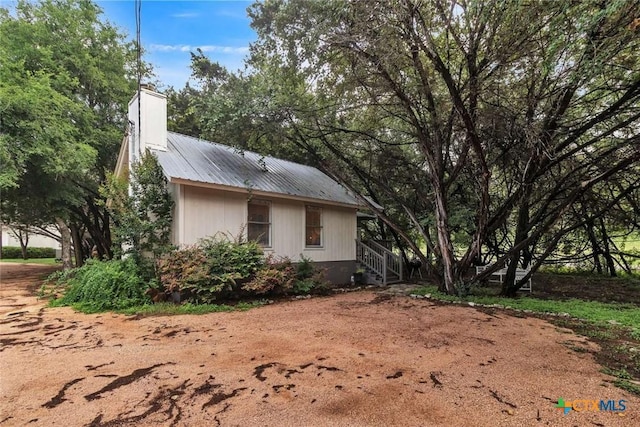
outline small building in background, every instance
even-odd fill
[[[60,249],[60,245],[59,241],[51,237],[26,231],[26,237],[28,237],[28,242],[27,247],[32,248],[38,247],[39,248],[51,248],[56,249],[57,253]],[[10,226],[4,224],[0,224],[0,239],[2,248],[9,247],[21,247],[20,241],[17,235],[18,231]],[[53,229],[51,233],[55,233]]]

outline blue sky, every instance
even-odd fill
[[[249,44],[256,40],[256,34],[250,27],[250,21],[245,10],[253,1],[229,1],[203,0],[199,1],[159,0],[143,0],[141,14],[141,42],[146,51],[145,60],[153,64],[155,74],[162,85],[161,89],[172,86],[178,89],[182,88],[190,77],[190,53],[200,47],[209,58],[220,63],[231,70],[244,69],[243,59],[248,53]],[[127,33],[130,39],[135,39],[135,4],[133,0],[97,0],[97,4],[104,10],[104,17]]]

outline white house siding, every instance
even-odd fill
[[[179,244],[195,244],[200,238],[212,236],[219,232],[224,232],[236,236],[241,231],[241,227],[246,223],[247,209],[247,194],[220,191],[204,188],[181,185],[180,196],[182,200],[177,220]]]
[[[356,217],[356,210],[352,209],[293,200],[279,199],[271,199],[272,205],[272,251],[278,255],[287,256],[293,260],[299,260],[301,254],[317,262],[351,260],[355,259]],[[322,248],[306,248],[304,239],[305,235],[305,206],[308,204],[322,208],[323,244]]]
[[[356,209],[268,196],[251,196],[257,199],[270,201],[271,207],[271,246],[265,249],[265,253],[288,257],[295,261],[300,260],[300,253],[330,270],[329,274],[330,280],[336,283],[346,283],[355,266]],[[173,190],[176,207],[174,223],[174,242],[180,244],[194,244],[201,238],[223,232],[236,237],[246,224],[249,193],[228,191],[185,185],[174,185]],[[305,248],[305,208],[306,204],[322,207],[323,246],[319,248]]]
[[[355,260],[356,219],[356,209],[317,205],[323,208],[322,212],[323,234],[323,248],[305,248],[303,252],[304,256],[319,262],[324,261],[330,261]],[[302,204],[300,210],[303,223],[301,229],[304,237],[304,214],[305,216],[304,204]],[[304,247],[304,241],[300,244]]]

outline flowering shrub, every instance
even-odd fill
[[[260,295],[271,294],[278,295],[288,293],[293,287],[296,280],[296,270],[288,257],[277,259],[270,255],[266,260],[265,266],[256,272],[255,277],[241,288],[250,293],[254,293]]]
[[[172,251],[162,257],[158,263],[158,269],[160,280],[166,292],[181,292],[181,299],[197,303],[210,303],[223,299],[236,298],[240,296],[242,284],[248,282],[264,264],[261,248],[254,242],[239,242],[221,238],[202,239],[197,245],[187,247]]]

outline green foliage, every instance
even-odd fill
[[[56,254],[55,249],[51,248],[35,247],[27,247],[27,258],[55,258]],[[22,252],[20,247],[8,246],[3,246],[2,251],[2,257],[9,259],[15,259],[22,258]]]
[[[300,260],[297,264],[296,280],[293,286],[293,293],[298,294],[307,294],[312,292],[319,293],[323,293],[329,289],[330,285],[325,278],[325,271],[316,267],[311,259],[306,257],[302,254],[300,254]]]
[[[210,238],[202,239],[197,245],[172,251],[164,255],[158,262],[159,279],[167,292],[180,291],[184,300],[200,303],[209,303],[226,298],[240,297],[242,284],[248,281],[264,264],[262,250],[256,242],[249,242],[233,241],[224,235]]]
[[[52,300],[51,305],[56,306],[71,306],[81,311],[88,313],[110,310],[117,310],[150,302],[145,293],[148,287],[147,283],[141,279],[137,266],[132,259],[104,261],[89,260],[84,266],[67,272],[54,274],[47,282],[49,289],[43,288],[42,293],[60,290],[64,286],[64,294],[61,298]]]
[[[101,188],[102,195],[111,202],[108,206],[114,222],[114,254],[119,255],[128,254],[132,256],[147,281],[155,277],[155,259],[168,252],[172,247],[170,240],[171,234],[173,200],[168,190],[168,182],[155,156],[147,151],[138,163],[133,166],[130,175],[131,196],[126,182],[114,176],[110,176],[107,184]],[[149,256],[154,260],[149,260]]]
[[[183,315],[185,314],[198,315],[219,312],[244,311],[264,305],[263,301],[255,301],[253,302],[240,302],[234,305],[218,304],[195,304],[187,302],[179,305],[171,303],[159,303],[151,305],[145,305],[132,307],[122,310],[117,310],[121,313],[129,315],[155,316],[174,315]]]
[[[601,373],[615,377],[613,384],[617,387],[639,396],[640,396],[640,385],[632,382],[633,376],[629,374],[626,369],[613,369],[606,367],[601,369]]]
[[[308,279],[313,277],[317,272],[317,271],[312,260],[306,257],[302,254],[300,254],[300,259],[296,266],[296,275],[298,279]]]
[[[59,265],[57,260],[54,258],[34,258],[25,260],[21,258],[19,259],[11,259],[3,258],[2,261],[3,262],[22,264],[20,263],[25,264],[29,263],[47,265]]]
[[[245,291],[259,295],[272,294],[277,295],[286,294],[293,288],[296,281],[296,271],[290,259],[286,257],[279,259],[275,259],[270,255],[266,261],[264,268],[256,272],[255,277],[241,288]]]
[[[271,295],[298,294],[324,290],[327,285],[323,277],[323,271],[316,269],[311,260],[305,257],[295,266],[288,257],[275,259],[272,255],[264,259],[261,247],[255,242],[246,242],[241,239],[232,239],[224,235],[199,240],[199,244],[168,252],[158,262],[158,268],[161,285],[166,293],[180,291],[182,299],[196,303],[211,303],[219,300]]]
[[[165,93],[167,100],[167,124],[168,130],[186,135],[196,137],[200,137],[201,132],[196,108],[192,105],[199,94],[199,91],[189,86],[188,82],[183,90],[177,91],[171,87]]]
[[[158,260],[158,270],[160,280],[166,292],[175,292],[195,286],[203,285],[209,281],[209,269],[207,263],[207,258],[202,248],[195,246],[191,246],[171,251]]]
[[[211,83],[204,79],[201,103],[203,133],[215,133],[229,124],[251,133],[244,140],[260,143],[259,152],[275,150],[268,140],[279,134],[281,152],[292,146],[309,154],[311,159],[354,189],[385,207],[380,218],[417,254],[416,236],[426,243],[425,258],[449,294],[457,292],[471,263],[480,255],[493,259],[508,254],[512,259],[539,262],[552,255],[566,233],[578,236],[582,221],[618,212],[617,224],[629,224],[627,232],[638,228],[638,155],[635,138],[639,122],[635,107],[640,99],[637,85],[640,60],[638,30],[633,20],[640,12],[639,2],[493,2],[469,0],[447,9],[440,1],[403,2],[383,0],[373,2],[312,0],[256,2],[247,10],[257,37],[250,55],[251,76],[217,74]],[[608,252],[609,238],[602,233],[594,253]],[[572,253],[582,257],[581,246],[571,245]],[[205,61],[198,57],[194,71]]]
[[[640,316],[638,316],[638,306],[633,304],[613,303],[606,303],[594,301],[586,301],[578,299],[570,299],[562,301],[556,300],[544,300],[526,296],[517,299],[495,296],[482,296],[468,295],[463,298],[442,293],[434,286],[427,286],[416,290],[412,293],[419,295],[430,294],[434,298],[445,301],[457,301],[461,300],[488,305],[497,304],[504,307],[543,313],[567,313],[571,316],[601,324],[605,324],[612,320],[629,327],[640,328]]]
[[[622,379],[617,379],[614,381],[614,385],[621,389],[625,390],[636,395],[640,396],[640,386],[637,384],[633,383],[628,380]]]
[[[249,277],[264,265],[263,253],[261,248],[257,242],[251,241],[244,242],[240,239],[231,240],[228,236],[219,235],[211,238],[201,239],[199,243],[210,262],[210,270],[213,274],[234,273],[238,273],[240,278],[245,279]]]
[[[320,282],[313,278],[307,278],[303,279],[299,279],[295,280],[294,284],[292,289],[294,294],[308,294],[315,290],[319,290],[324,282]]]
[[[145,152],[138,163],[134,164],[131,173],[130,180],[136,217],[138,221],[138,231],[139,241],[134,237],[127,243],[138,244],[136,251],[151,252],[156,256],[166,252],[171,249],[170,236],[171,238],[172,211],[174,203],[168,189],[168,182],[156,157],[149,152]]]
[[[98,186],[105,180],[105,171],[113,170],[126,122],[126,108],[128,99],[134,91],[136,82],[131,71],[135,67],[136,51],[133,43],[126,41],[123,33],[103,18],[101,9],[90,0],[19,0],[15,2],[3,2],[0,11],[0,126],[0,186],[3,217],[9,217],[9,222],[27,225],[52,224],[56,216],[75,224],[83,224],[102,255],[108,254],[110,245],[108,216],[95,206]]]
[[[243,286],[243,290],[260,295],[307,294],[313,292],[320,292],[325,291],[328,285],[324,278],[324,272],[315,267],[312,260],[301,255],[301,259],[295,266],[289,257],[275,258],[272,256],[267,257],[264,267],[256,273],[255,277],[248,283]]]
[[[66,290],[71,279],[75,276],[77,269],[69,269],[65,270],[59,270],[49,275],[44,281],[38,292],[38,297],[53,300],[60,298]]]

